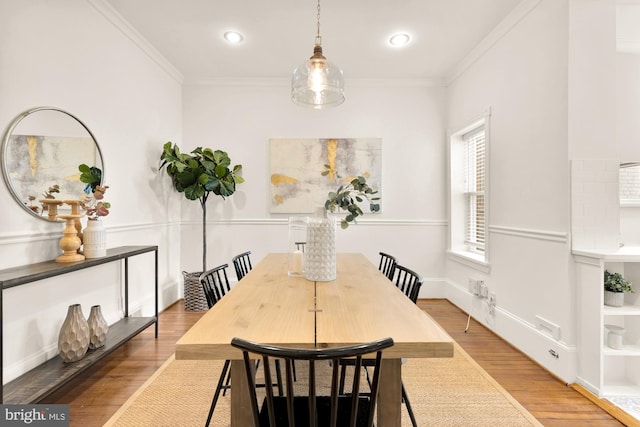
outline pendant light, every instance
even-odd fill
[[[314,52],[310,59],[295,69],[293,74],[291,95],[293,102],[299,105],[316,109],[321,109],[340,105],[345,100],[344,91],[344,79],[342,70],[327,60],[322,51],[320,29],[320,0],[318,0],[317,9],[317,34],[315,40]]]

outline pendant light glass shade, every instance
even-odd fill
[[[293,75],[292,82],[292,90],[291,94],[293,102],[299,105],[316,109],[320,109],[339,105],[344,102],[345,98],[344,93],[344,79],[342,70],[327,60],[322,54],[322,49],[320,45],[316,45],[314,49],[314,55],[307,61],[296,68]]]
[[[307,61],[295,69],[293,73],[291,95],[293,102],[301,106],[319,109],[337,106],[344,102],[345,98],[344,93],[344,77],[341,69],[327,60],[322,51],[320,31],[320,4],[318,0],[317,33],[313,56]]]

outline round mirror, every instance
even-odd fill
[[[71,205],[64,203],[65,200],[78,200],[84,192],[86,185],[80,181],[79,165],[84,164],[97,167],[104,173],[102,154],[94,136],[86,125],[79,119],[70,113],[54,107],[39,107],[28,110],[19,115],[12,121],[4,135],[1,149],[3,177],[12,196],[31,215],[49,221],[59,221],[54,215],[71,213]]]

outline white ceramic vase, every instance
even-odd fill
[[[109,326],[102,314],[100,305],[93,305],[91,309],[89,317],[87,321],[89,328],[90,341],[89,344],[89,349],[93,350],[104,346],[106,341],[109,328]]]
[[[83,251],[85,258],[98,258],[106,256],[106,231],[102,221],[98,219],[87,219],[87,226],[83,232]]]
[[[68,307],[68,312],[60,331],[58,339],[58,348],[61,359],[66,363],[76,362],[84,357],[88,349],[90,340],[88,323],[83,314],[80,304],[73,304]]]
[[[613,292],[604,290],[604,304],[608,306],[618,307],[622,307],[624,302],[624,292]]]
[[[313,281],[331,281],[336,279],[336,223],[335,218],[327,216],[327,211],[323,208],[318,208],[315,216],[309,218],[307,228],[307,237],[304,257],[305,279]]]

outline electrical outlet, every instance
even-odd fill
[[[487,298],[489,293],[489,291],[488,286],[483,282],[485,281],[479,281],[480,283],[480,296],[483,298]]]
[[[488,296],[488,304],[493,307],[495,307],[496,303],[496,296],[495,292],[490,292]]]
[[[472,278],[469,278],[468,281],[468,291],[472,294],[476,294],[476,280]]]

